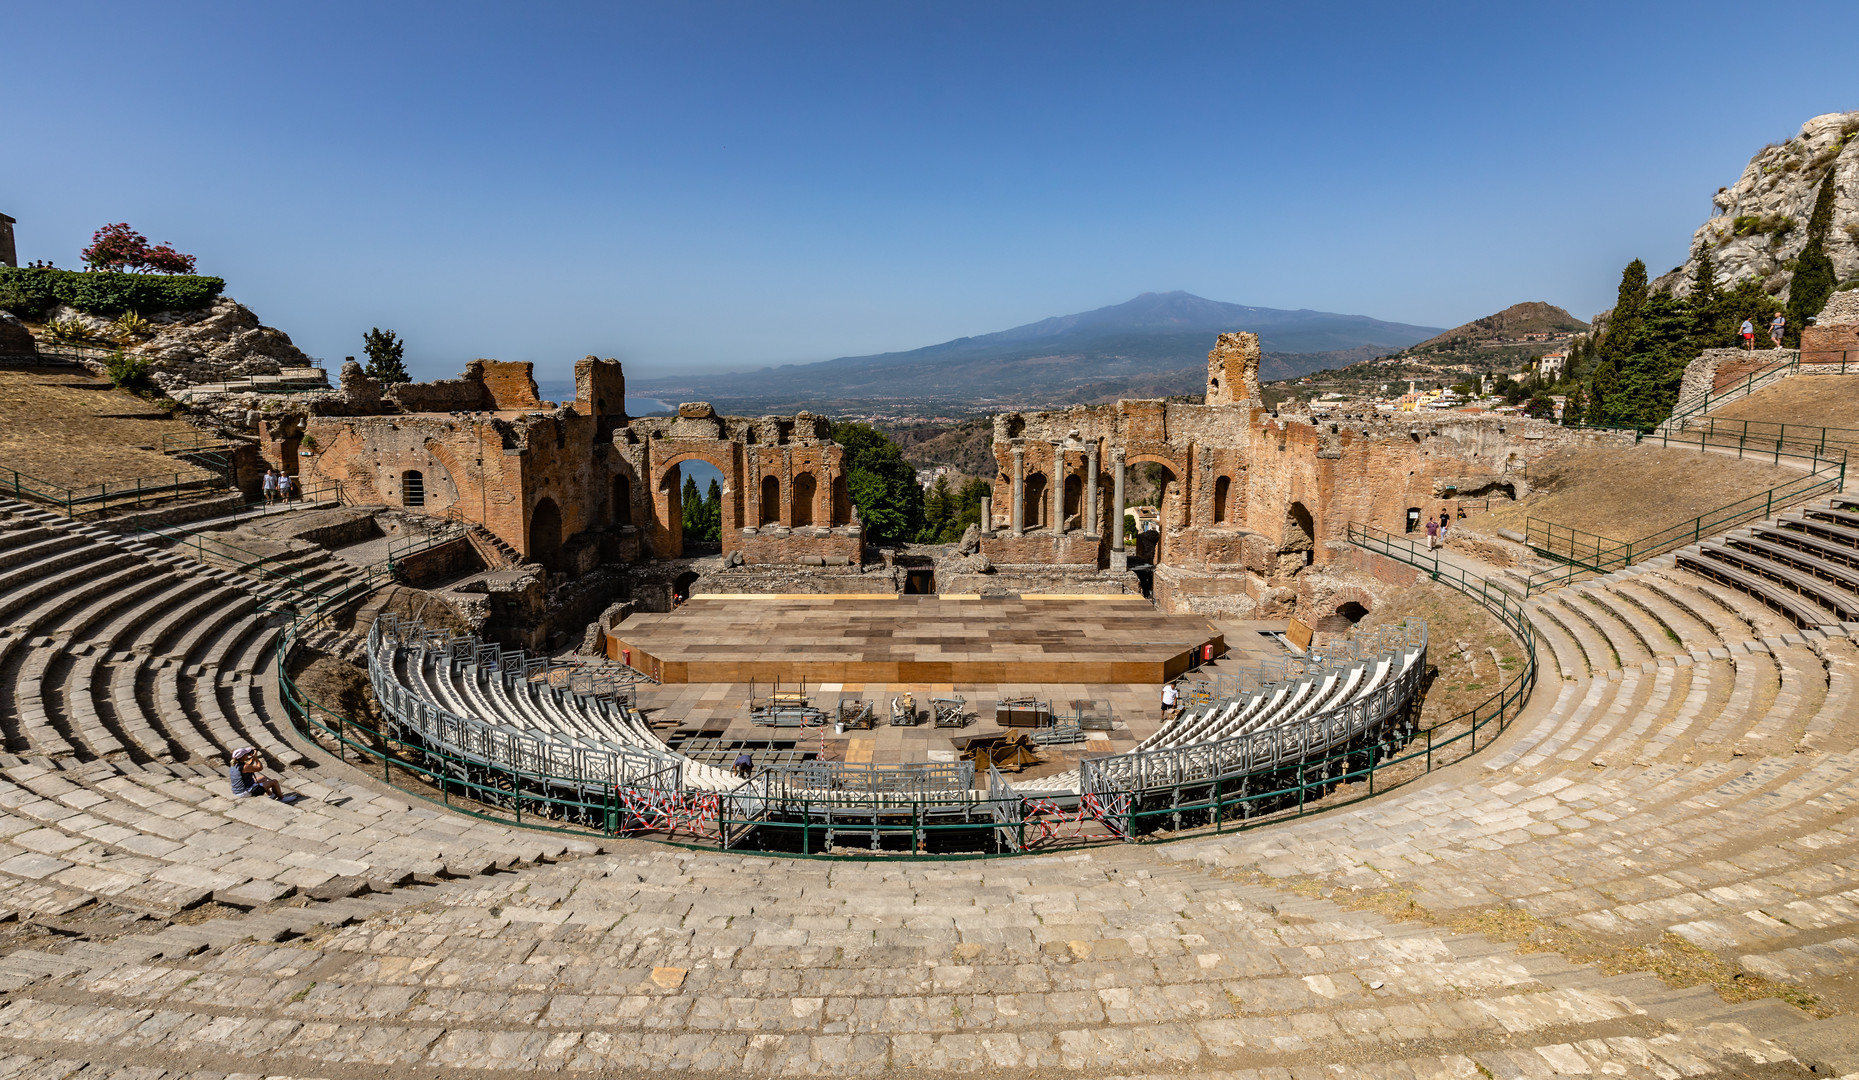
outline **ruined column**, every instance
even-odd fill
[[[1123,448],[1113,448],[1111,452],[1111,463],[1113,482],[1112,506],[1113,518],[1111,525],[1112,550],[1121,553],[1124,549],[1125,484],[1125,460]]]
[[[1066,532],[1066,514],[1065,497],[1066,479],[1064,465],[1064,449],[1055,442],[1052,446],[1052,468],[1053,478],[1051,495],[1053,510],[1053,535],[1062,537]]]
[[[992,496],[984,495],[980,499],[981,513],[981,531],[985,534],[993,533],[992,512]]]
[[[1091,444],[1087,456],[1087,476],[1085,494],[1086,503],[1084,516],[1085,530],[1088,535],[1099,531],[1097,495],[1098,487],[1099,453],[1098,443],[1094,440]]]
[[[1024,477],[1025,473],[1023,445],[1017,443],[1011,447],[1013,459],[1011,522],[1011,533],[1017,537],[1024,534]]]

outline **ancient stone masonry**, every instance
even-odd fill
[[[353,364],[344,368],[339,394],[320,395],[298,412],[253,417],[266,463],[298,474],[303,485],[337,482],[349,502],[385,504],[481,526],[531,562],[578,577],[602,564],[682,557],[681,464],[705,461],[723,473],[723,554],[732,565],[785,564],[860,568],[864,561],[862,530],[847,494],[843,449],[831,441],[827,419],[803,413],[793,417],[723,417],[705,403],[685,404],[676,417],[632,420],[625,415],[625,378],[619,362],[589,357],[576,364],[576,400],[557,404],[540,400],[531,364],[475,359],[459,379],[396,385],[384,393]]]
[[[995,417],[994,449],[998,466],[981,553],[1005,574],[1027,566],[1074,568],[1077,581],[1146,560],[1154,565],[1153,594],[1167,608],[1243,615],[1291,610],[1347,591],[1319,581],[1342,548],[1352,520],[1400,533],[1429,516],[1456,513],[1463,498],[1522,497],[1527,464],[1583,435],[1522,418],[1423,414],[1324,417],[1269,412],[1257,401],[1259,353],[1252,334],[1226,334],[1210,353],[1206,405],[1131,400],[1039,413],[1008,413]],[[1130,471],[1145,464],[1160,471],[1159,529],[1128,550],[1121,526]]]

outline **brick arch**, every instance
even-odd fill
[[[1377,601],[1375,597],[1366,591],[1356,586],[1344,586],[1331,594],[1326,603],[1330,614],[1337,614],[1344,605],[1353,603],[1359,606],[1366,612],[1373,612]]]
[[[1174,501],[1187,500],[1191,503],[1191,495],[1187,489],[1187,470],[1180,461],[1164,454],[1149,452],[1138,452],[1125,455],[1125,465],[1126,473],[1135,466],[1145,463],[1160,464],[1171,472],[1173,482],[1177,484],[1177,500],[1171,501],[1164,492],[1161,500],[1159,521],[1160,527],[1152,559],[1155,565],[1163,565],[1173,546],[1169,538],[1170,531],[1181,511],[1180,507],[1174,505]],[[1121,529],[1122,523],[1118,522],[1115,527]]]
[[[724,550],[729,551],[731,537],[743,524],[744,498],[741,469],[733,457],[724,452],[698,449],[683,449],[651,464],[651,486],[647,494],[651,501],[655,541],[653,554],[659,558],[675,558],[682,554],[682,517],[671,508],[682,498],[675,485],[667,486],[670,473],[683,462],[698,460],[717,468],[722,477],[724,501],[723,518]]]

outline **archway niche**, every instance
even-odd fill
[[[803,472],[795,476],[792,483],[792,498],[791,521],[795,527],[812,526],[814,519],[814,504],[817,492],[816,481],[812,474]]]
[[[1047,524],[1049,519],[1047,481],[1043,473],[1036,472],[1026,475],[1023,484],[1023,502],[1022,519],[1024,528],[1029,529],[1042,527]]]
[[[1215,524],[1225,523],[1229,516],[1228,501],[1230,497],[1231,481],[1229,477],[1221,476],[1215,480],[1213,492],[1213,520]]]
[[[1087,527],[1088,523],[1083,522],[1083,479],[1075,474],[1065,477],[1064,512],[1068,526],[1073,517],[1079,518],[1080,527]]]
[[[850,525],[852,517],[852,505],[846,476],[842,473],[834,477],[832,485],[832,525]]]
[[[780,510],[779,479],[773,475],[763,477],[760,486],[759,525],[771,525],[778,524],[780,519]]]
[[[630,479],[624,475],[614,476],[612,488],[611,522],[617,526],[632,525],[631,488]]]
[[[559,568],[562,539],[562,516],[559,508],[552,498],[545,497],[537,503],[531,513],[529,536],[529,557],[552,571]]]
[[[424,476],[420,470],[405,470],[400,477],[402,505],[409,508],[419,508],[424,507],[426,499]]]
[[[1347,620],[1352,625],[1357,624],[1369,614],[1368,610],[1363,604],[1353,601],[1349,601],[1344,603],[1337,608],[1336,614]]]

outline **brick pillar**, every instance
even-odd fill
[[[1125,545],[1124,537],[1125,497],[1125,464],[1124,451],[1120,448],[1113,448],[1111,452],[1111,464],[1113,480],[1112,508],[1114,520],[1111,524],[1112,551],[1123,552]]]
[[[1085,497],[1084,531],[1088,534],[1096,534],[1100,529],[1097,510],[1098,500],[1099,448],[1095,439],[1089,449],[1087,456],[1087,473]]]
[[[1065,497],[1066,479],[1065,472],[1064,449],[1055,442],[1052,446],[1053,478],[1052,488],[1053,524],[1052,528],[1054,536],[1064,536],[1066,532],[1066,514]]]
[[[1017,537],[1024,534],[1024,483],[1025,469],[1023,445],[1016,444],[1011,447],[1013,462],[1011,520],[1011,533]]]

